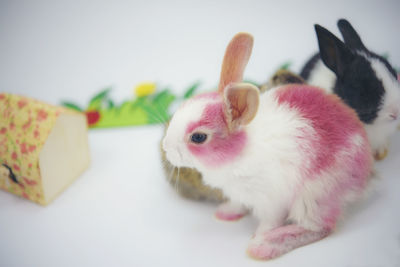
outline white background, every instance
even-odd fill
[[[367,47],[378,53],[389,53],[393,66],[400,66],[399,34],[400,18],[400,1],[394,1],[181,1],[4,1],[0,1],[0,91],[22,94],[56,104],[63,100],[70,100],[84,106],[94,93],[107,86],[113,86],[112,96],[117,102],[131,97],[133,85],[145,80],[155,81],[161,86],[169,86],[179,95],[193,82],[199,80],[203,82],[202,90],[209,89],[217,84],[221,62],[226,45],[236,32],[247,31],[255,36],[255,44],[245,77],[260,82],[265,81],[279,65],[289,60],[293,62],[292,69],[298,71],[306,59],[318,48],[312,24],[319,23],[338,35],[336,20],[347,17],[360,34]],[[213,218],[214,205],[185,200],[175,194],[162,173],[157,145],[162,135],[162,126],[144,127],[90,131],[89,137],[92,157],[91,167],[53,203],[46,208],[0,191],[0,266],[271,266],[319,266],[382,267],[400,265],[400,179],[398,173],[400,158],[400,134],[394,137],[388,158],[376,166],[382,178],[377,188],[365,202],[354,207],[333,235],[321,241],[296,250],[276,260],[266,263],[254,261],[245,254],[247,243],[258,223],[251,216],[234,223],[220,222]]]

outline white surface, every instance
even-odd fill
[[[336,19],[346,16],[360,33],[367,46],[378,53],[389,52],[394,65],[400,65],[399,37],[398,33],[400,1],[370,1],[325,3],[321,1],[267,2],[236,1],[154,2],[116,2],[112,5],[96,2],[15,1],[0,1],[0,90],[28,95],[53,103],[68,99],[83,105],[102,87],[114,84],[113,99],[130,98],[132,85],[144,80],[156,80],[162,85],[170,85],[178,93],[182,93],[186,86],[198,79],[204,81],[204,89],[216,84],[225,47],[233,34],[239,31],[250,31],[255,37],[254,51],[246,72],[246,77],[259,81],[266,80],[275,68],[287,60],[294,61],[294,69],[298,70],[306,58],[314,52],[317,46],[312,24],[318,22],[337,34]],[[0,266],[261,266],[308,266],[388,267],[400,265],[400,178],[398,174],[400,158],[400,135],[395,136],[388,158],[376,166],[382,177],[380,185],[368,200],[355,207],[333,235],[321,241],[296,250],[268,263],[261,263],[248,258],[245,252],[247,243],[257,224],[251,217],[232,223],[218,221],[213,217],[214,205],[184,200],[176,195],[161,171],[158,149],[158,142],[162,134],[161,125],[113,130],[94,130],[90,132],[92,166],[54,202],[45,208],[0,191]]]
[[[185,200],[177,196],[164,177],[159,164],[158,141],[163,133],[160,126],[138,128],[94,131],[90,132],[90,144],[92,152],[92,164],[89,170],[48,207],[44,208],[4,192],[0,192],[0,227],[1,231],[0,246],[0,266],[259,266],[259,262],[249,259],[245,252],[247,243],[257,224],[254,218],[247,217],[237,222],[218,222],[213,215],[215,207],[211,204],[207,204]],[[295,250],[267,264],[269,266],[394,266],[400,266],[400,219],[398,206],[400,202],[400,178],[396,166],[400,160],[400,136],[396,137],[390,156],[377,167],[383,177],[379,189],[368,200],[354,208],[334,234],[319,242]]]

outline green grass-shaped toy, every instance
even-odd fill
[[[111,88],[104,89],[90,100],[87,108],[82,108],[71,102],[62,102],[63,106],[86,113],[89,128],[101,128],[151,124],[160,123],[164,123],[168,121],[170,117],[169,108],[174,101],[181,99],[186,99],[191,97],[199,87],[200,83],[196,82],[187,89],[183,96],[175,96],[167,87],[157,92],[155,83],[146,82],[136,86],[134,90],[136,97],[130,100],[125,101],[119,105],[116,105],[109,95]]]

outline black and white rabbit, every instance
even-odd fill
[[[360,119],[364,124],[371,144],[372,150],[376,159],[382,159],[387,155],[388,139],[396,130],[400,116],[400,86],[396,72],[386,59],[367,49],[350,23],[344,19],[340,19],[337,24],[345,42],[343,42],[326,29],[318,25],[314,25],[319,45],[319,53],[313,56],[305,65],[300,74],[309,84],[321,87],[338,95],[351,107],[356,111]]]

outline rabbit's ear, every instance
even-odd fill
[[[250,57],[253,45],[253,38],[250,34],[246,33],[237,33],[233,38],[228,45],[226,49],[225,55],[223,61],[218,89],[219,92],[223,93],[224,89],[228,84],[241,82],[243,78],[243,73],[246,66]]]
[[[319,25],[315,25],[315,29],[319,45],[320,56],[325,65],[331,70],[336,73],[338,77],[342,76],[345,70],[347,65],[351,63],[355,57],[352,51],[340,40],[334,35],[326,29]]]
[[[340,31],[343,37],[344,41],[345,44],[351,49],[364,51],[368,51],[367,49],[362,42],[360,37],[353,27],[352,26],[348,21],[344,19],[340,19],[337,24]]]
[[[242,125],[246,125],[251,122],[254,118],[256,116],[259,104],[259,92],[258,88],[251,84],[243,83],[237,83],[228,85],[225,89],[224,94],[225,114],[229,129],[233,130]]]

